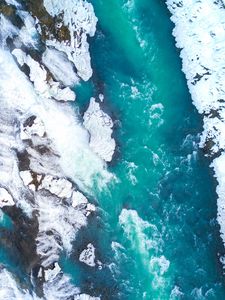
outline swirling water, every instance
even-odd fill
[[[104,263],[101,269],[93,270],[72,263],[72,258],[65,263],[65,268],[88,290],[93,289],[101,293],[104,299],[224,299],[225,293],[223,271],[219,258],[224,252],[216,219],[216,204],[215,181],[209,166],[209,162],[198,148],[199,135],[202,130],[201,118],[192,104],[183,73],[178,51],[175,47],[175,42],[172,36],[172,24],[164,1],[152,0],[92,0],[99,21],[97,34],[91,42],[91,51],[94,74],[93,83],[80,87],[78,91],[78,102],[81,112],[87,105],[86,99],[89,93],[105,93],[106,109],[115,120],[115,135],[118,145],[118,150],[115,159],[109,168],[118,178],[108,189],[97,194],[98,203],[101,211],[99,219],[81,236],[94,243],[98,249],[97,258]]]

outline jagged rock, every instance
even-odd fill
[[[16,57],[18,62],[21,67],[25,65],[29,67],[29,78],[34,84],[35,91],[42,97],[48,98],[60,101],[74,101],[76,97],[74,92],[68,87],[60,88],[60,83],[53,81],[52,76],[58,79],[62,76],[61,80],[58,80],[65,85],[72,85],[77,83],[77,78],[75,73],[72,68],[73,67],[69,68],[70,64],[69,61],[66,65],[66,60],[59,61],[58,57],[53,56],[55,50],[49,50],[44,53],[50,52],[50,55],[44,54],[45,59],[43,59],[49,69],[53,71],[50,77],[45,68],[38,62],[33,59],[30,55],[26,55],[26,53],[20,49],[14,49],[12,52],[15,57]],[[56,62],[53,64],[54,60]]]
[[[73,2],[66,0],[65,2],[57,1],[53,2],[49,0],[44,0],[43,2],[46,9],[49,14],[53,17],[57,17],[62,14],[62,22],[65,27],[69,29],[70,38],[60,42],[53,38],[48,40],[46,44],[53,47],[58,50],[63,51],[74,64],[77,70],[77,74],[85,81],[89,79],[92,75],[92,69],[90,63],[89,46],[87,40],[87,35],[92,36],[94,35],[96,28],[97,19],[94,13],[93,8],[91,4],[85,1],[81,0]],[[62,24],[58,27],[62,28]]]

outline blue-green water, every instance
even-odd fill
[[[76,253],[68,260],[64,262],[65,270],[74,275],[74,282],[79,282],[85,290],[102,294],[102,299],[161,299],[225,299],[225,288],[219,256],[224,250],[219,235],[219,229],[216,219],[216,203],[215,182],[209,163],[198,148],[199,135],[202,130],[201,118],[193,107],[184,76],[181,71],[181,63],[172,34],[172,24],[164,1],[154,0],[92,0],[96,14],[99,18],[97,34],[91,41],[91,52],[94,75],[93,83],[81,86],[78,90],[78,103],[81,113],[88,106],[88,95],[104,93],[106,110],[115,120],[115,136],[118,146],[115,158],[109,169],[116,175],[118,181],[112,183],[106,191],[96,192],[96,196],[100,210],[100,215],[82,235],[76,243],[78,249],[80,244],[91,241],[97,248],[97,257],[103,264],[103,269],[94,269],[73,263]]]

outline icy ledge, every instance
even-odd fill
[[[217,190],[218,198],[218,221],[221,227],[221,236],[225,245],[225,174],[224,170],[225,166],[225,74],[225,1],[221,0],[216,1],[210,0],[167,0],[167,5],[172,15],[171,18],[175,25],[173,33],[176,39],[176,46],[182,49],[180,55],[183,62],[183,71],[186,76],[188,85],[194,104],[198,110],[204,117],[204,130],[201,137],[200,146],[204,148],[208,155],[211,155],[214,159],[211,165],[214,169],[218,184]]]

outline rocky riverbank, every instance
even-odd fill
[[[97,174],[101,180],[101,184],[110,180],[112,176],[107,170],[106,161],[111,161],[116,142],[111,138],[113,124],[110,118],[101,111],[100,104],[96,103],[98,113],[94,115],[95,121],[83,123],[67,101],[74,101],[76,96],[72,88],[82,80],[88,80],[92,75],[88,38],[94,36],[97,21],[91,4],[85,1],[55,1],[53,6],[51,1],[1,1],[0,22],[0,103],[1,107],[0,122],[0,161],[1,165],[0,180],[0,206],[11,219],[14,225],[15,246],[18,250],[31,281],[32,291],[28,287],[24,291],[10,272],[3,267],[0,271],[0,277],[9,278],[1,284],[1,296],[6,295],[12,299],[100,299],[82,293],[79,288],[72,284],[68,276],[63,273],[59,264],[59,259],[62,252],[71,253],[72,245],[78,231],[88,224],[88,217],[96,213],[96,207],[88,201],[88,195],[91,195],[92,180]],[[102,116],[109,121],[103,130]],[[101,136],[96,138],[97,130]]]

